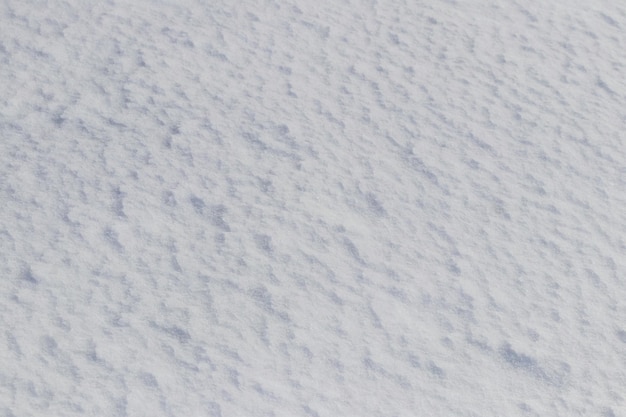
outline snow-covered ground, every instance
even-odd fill
[[[626,414],[626,5],[610,0],[581,1],[225,0],[4,1],[0,3],[0,416],[593,416],[612,417]]]

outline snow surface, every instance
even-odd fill
[[[581,1],[223,0],[4,1],[0,3],[0,416],[626,416],[626,150],[626,7],[620,1]]]

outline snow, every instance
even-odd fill
[[[626,256],[625,46],[626,8],[609,1],[516,2],[512,0],[419,2],[359,0],[334,1],[155,1],[139,0],[22,2],[6,0],[0,9],[0,416],[83,415],[134,416],[618,416],[626,413],[626,401],[620,387],[626,386]]]

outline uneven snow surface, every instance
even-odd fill
[[[0,417],[53,416],[347,416],[626,416],[626,7],[620,1],[534,0],[437,1],[381,0],[41,1],[5,0],[0,3]]]

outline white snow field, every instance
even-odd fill
[[[626,2],[603,0],[432,0],[175,0],[46,1],[8,0],[0,1],[0,417],[53,416],[381,416],[626,416]]]

